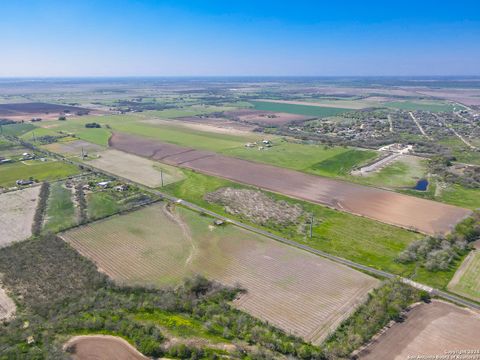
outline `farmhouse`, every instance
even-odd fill
[[[122,185],[115,186],[114,189],[116,191],[123,192],[127,190],[128,190],[129,186],[126,184],[120,184]]]
[[[103,182],[98,182],[96,185],[102,188],[107,188],[111,181],[101,181]]]

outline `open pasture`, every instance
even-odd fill
[[[448,289],[463,296],[480,302],[480,250],[475,250],[470,252],[468,256],[464,260],[462,264],[455,274],[448,286]]]
[[[116,150],[111,149],[99,153],[98,158],[88,161],[87,164],[99,169],[141,184],[152,188],[170,184],[183,179],[184,177],[181,171],[174,167],[163,164],[138,156]]]
[[[47,204],[44,222],[44,230],[55,232],[62,230],[77,224],[79,215],[73,199],[74,198],[72,189],[66,187],[64,182],[61,181],[51,184]]]
[[[250,185],[296,198],[328,206],[335,209],[348,212],[383,222],[419,231],[428,234],[443,234],[451,231],[455,224],[470,214],[470,210],[413,197],[384,190],[311,175],[291,170],[229,157],[203,151],[195,150],[124,134],[114,134],[110,140],[110,145],[115,148],[142,156],[148,156],[171,165],[186,167],[206,174],[225,178],[237,182]]]
[[[345,112],[350,111],[350,109],[330,107],[315,106],[309,105],[304,105],[288,103],[283,103],[268,101],[251,101],[251,102],[256,110],[272,112],[288,113],[302,115],[310,117],[325,117],[334,116]]]
[[[407,314],[405,321],[396,323],[376,340],[358,357],[363,360],[404,360],[410,357],[421,356],[431,358],[435,355],[444,356],[446,351],[473,349],[478,349],[479,343],[478,335],[480,331],[480,315],[470,310],[464,309],[451,304],[433,300],[431,304],[422,304],[415,307]]]
[[[259,125],[264,126],[279,126],[294,122],[303,122],[307,120],[312,119],[312,116],[307,116],[300,114],[291,113],[287,112],[275,112],[271,111],[248,109],[238,109],[240,110],[229,111],[222,114],[226,117],[231,119],[235,121],[246,123]]]
[[[174,284],[189,274],[199,273],[228,285],[241,284],[248,292],[235,301],[236,306],[287,331],[291,332],[317,344],[344,319],[378,282],[369,276],[306,252],[230,225],[218,227],[213,226],[211,217],[203,217],[187,209],[159,204],[138,211],[99,222],[64,233],[62,237],[82,254],[92,259],[100,269],[117,281],[133,285],[157,285]]]
[[[308,101],[300,100],[280,100],[262,99],[256,101],[262,101],[271,103],[286,104],[298,105],[336,108],[347,109],[361,109],[374,106],[375,102],[373,98],[358,100],[332,99],[308,99]]]
[[[37,160],[31,160],[6,164],[0,166],[0,187],[8,187],[15,186],[16,180],[32,178],[39,181],[50,180],[56,180],[80,173],[80,171],[76,166],[59,161],[49,159],[48,161],[44,162]]]
[[[40,187],[36,186],[21,190],[0,194],[0,247],[6,246],[13,242],[24,240],[32,235],[32,224],[37,205]]]
[[[74,141],[57,142],[42,146],[46,149],[52,152],[61,154],[68,157],[71,156],[76,156],[81,157],[82,149],[84,154],[90,155],[98,152],[104,150],[104,147],[93,143],[82,140],[72,140]]]
[[[419,110],[433,112],[450,112],[454,111],[455,105],[447,102],[441,101],[394,101],[390,102],[383,103],[383,106],[402,110],[411,111]],[[458,108],[460,106],[455,106]]]

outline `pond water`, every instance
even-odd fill
[[[425,179],[420,179],[419,181],[418,179],[416,186],[412,189],[419,191],[426,191],[428,187],[429,181]]]

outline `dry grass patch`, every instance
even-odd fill
[[[3,290],[0,286],[0,321],[7,320],[11,318],[14,314],[16,309],[15,303],[13,301],[7,294],[4,289]]]
[[[0,247],[9,245],[10,243],[26,239],[32,235],[32,226],[37,204],[38,195],[40,190],[39,185],[21,190],[0,194]]]
[[[231,225],[216,227],[212,225],[212,219],[185,209],[157,204],[129,214],[116,217],[64,233],[62,237],[84,255],[92,259],[98,267],[118,282],[133,285],[156,285],[175,284],[186,276],[199,273],[228,285],[239,284],[247,289],[247,294],[241,296],[235,303],[239,308],[257,317],[317,344],[344,319],[350,314],[372,288],[379,283],[376,279],[341,265],[259,235],[251,233]]]
[[[167,185],[185,179],[181,170],[171,166],[161,164],[157,162],[121,151],[111,149],[100,153],[98,158],[88,162],[89,165],[127,179],[152,188],[162,186],[162,175],[163,177],[163,185]]]
[[[62,154],[68,156],[77,155],[75,156],[81,157],[82,151],[83,149],[84,154],[88,154],[88,155],[102,151],[105,147],[82,140],[75,140],[71,141],[63,142],[58,142],[42,146],[46,149],[52,152]]]

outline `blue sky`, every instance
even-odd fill
[[[23,0],[19,1],[2,1],[0,5],[0,41],[3,50],[0,54],[0,76],[173,76],[204,75],[455,75],[480,75],[480,3],[476,1],[301,1],[218,1],[76,0]]]

